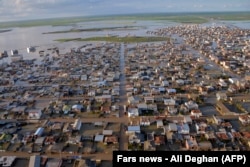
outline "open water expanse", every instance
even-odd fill
[[[141,21],[121,20],[123,21],[115,20],[109,21],[98,21],[78,23],[74,25],[64,26],[40,26],[36,27],[16,28],[9,28],[12,30],[10,31],[0,33],[0,52],[7,51],[10,56],[11,49],[18,49],[19,53],[23,55],[24,59],[40,58],[37,51],[41,50],[45,50],[52,47],[58,47],[61,52],[68,52],[71,48],[75,48],[81,46],[85,42],[70,42],[62,43],[55,41],[56,39],[67,38],[83,38],[103,36],[111,35],[126,36],[126,35],[147,36],[146,32],[149,30],[154,30],[160,28],[179,25],[179,23],[175,23],[166,21]],[[100,28],[125,27],[126,25],[132,29],[117,29],[98,31],[72,32],[68,33],[46,34],[42,34],[48,32],[63,31],[67,31],[71,29],[83,29]],[[247,29],[250,29],[250,21],[222,21],[220,22],[216,22],[216,25],[225,25]],[[36,46],[36,52],[32,53],[27,53],[27,47]],[[0,63],[9,62],[10,58],[9,57],[0,60]],[[204,23],[205,26],[214,25],[214,22]]]
[[[12,31],[0,33],[0,49],[9,51],[12,49],[16,49],[20,50],[25,49],[29,46],[42,46],[54,44],[59,43],[53,40],[64,38],[84,38],[102,36],[111,35],[115,35],[124,36],[129,34],[132,35],[137,35],[139,36],[146,35],[146,31],[166,26],[176,25],[175,23],[167,22],[138,21],[134,22],[130,21],[97,21],[95,22],[89,22],[79,23],[75,25],[71,26],[43,26],[39,27],[17,28],[12,28]],[[102,28],[123,27],[125,26],[130,26],[132,30],[128,29],[129,30],[119,30],[97,31],[73,32],[68,33],[46,34],[42,34],[48,32],[62,31],[66,31],[72,29],[81,29]]]

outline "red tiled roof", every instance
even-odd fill
[[[224,122],[220,124],[224,127],[232,127],[231,123],[229,122]]]
[[[155,139],[155,143],[158,144],[164,144],[165,143],[165,139],[164,136],[156,136]]]
[[[238,117],[241,118],[239,119],[246,121],[250,119],[248,116],[249,115],[242,115]]]
[[[232,132],[233,137],[237,138],[241,138],[242,137],[240,133],[238,132]]]
[[[115,136],[109,136],[105,137],[104,141],[108,143],[117,143],[118,142],[118,138]]]
[[[190,112],[195,113],[200,113],[202,112],[198,109],[194,109],[196,110],[193,110]]]
[[[216,134],[218,138],[222,139],[223,140],[228,140],[229,138],[226,133],[217,132]]]
[[[250,139],[250,132],[241,132],[242,136],[248,139]]]

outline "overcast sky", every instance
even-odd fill
[[[48,18],[70,16],[85,16],[98,15],[121,14],[148,13],[176,12],[188,12],[211,11],[250,11],[250,0],[0,0],[0,21],[22,20],[31,19]]]

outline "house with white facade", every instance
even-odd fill
[[[217,92],[216,95],[217,100],[227,100],[227,96],[226,92]]]
[[[199,122],[201,123],[197,123],[196,122],[195,127],[197,134],[205,134],[206,133],[206,129],[207,125],[205,122]]]
[[[189,110],[198,109],[198,104],[193,101],[187,101],[189,102],[185,102],[185,104],[184,104],[187,108]]]
[[[190,128],[188,124],[184,123],[180,124],[178,124],[177,127],[178,133],[181,134],[189,134],[190,132]]]
[[[126,134],[130,134],[141,133],[141,131],[140,126],[128,126],[126,132]]]
[[[176,123],[169,123],[168,126],[168,131],[173,132],[177,132],[178,129]]]
[[[176,103],[176,101],[174,99],[170,98],[168,99],[164,99],[164,104],[169,106],[177,104]]]
[[[128,111],[127,115],[129,116],[127,117],[134,117],[139,116],[139,112],[137,108],[129,108]]]
[[[240,116],[239,117],[239,121],[244,125],[250,124],[250,116],[248,115],[242,115]]]
[[[198,109],[194,109],[192,110],[191,111],[191,116],[193,116],[197,118],[201,117],[202,116],[202,112]]]
[[[161,86],[166,87],[170,86],[169,85],[169,82],[165,80],[161,82]]]
[[[40,119],[42,115],[42,113],[41,109],[35,109],[28,111],[28,118],[31,119]]]

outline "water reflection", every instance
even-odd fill
[[[83,38],[99,36],[103,36],[109,34],[109,33],[117,35],[122,35],[120,36],[126,35],[129,33],[139,35],[146,35],[145,31],[166,26],[174,25],[174,23],[166,22],[141,21],[131,22],[132,21],[112,21],[113,24],[110,24],[109,22],[100,21],[94,22],[80,23],[76,25],[66,26],[42,26],[38,27],[18,28],[13,28],[11,32],[0,33],[0,48],[1,50],[22,49],[27,47],[31,45],[35,45],[38,46],[59,43],[54,41],[54,40],[62,38]],[[81,28],[87,29],[94,28],[121,27],[124,26],[133,26],[139,28],[135,30],[117,30],[103,31],[77,32],[73,33],[53,34],[42,34],[46,32],[60,31],[64,31],[69,30],[73,28]],[[130,22],[129,25],[126,24]],[[98,25],[98,27],[95,26]]]
[[[0,33],[0,50],[2,53],[5,49],[10,56],[11,49],[18,49],[19,53],[23,55],[24,59],[31,59],[35,58],[41,60],[38,53],[39,50],[45,50],[49,47],[58,47],[60,50],[60,52],[69,52],[70,48],[82,46],[84,42],[74,42],[60,43],[55,41],[56,39],[65,38],[84,38],[100,36],[105,36],[109,34],[122,36],[131,35],[144,36],[149,35],[145,32],[165,27],[180,25],[176,23],[165,21],[137,21],[125,20],[119,21],[113,20],[115,21],[107,21],[89,22],[79,23],[74,25],[64,26],[41,26],[37,27],[17,28],[12,28],[12,31]],[[69,33],[47,34],[42,33],[57,31],[65,31],[69,30],[73,28],[85,29],[96,28],[119,27],[123,27],[128,26],[136,27],[136,29],[130,30],[116,30],[116,29],[108,31],[97,31],[79,32]],[[226,24],[236,26],[243,28],[250,28],[250,22],[238,21],[233,22],[217,22],[215,24]],[[34,53],[27,53],[26,48],[30,46],[37,46],[37,51]],[[7,62],[11,62],[9,57],[0,60],[0,63]],[[212,26],[215,22],[209,22],[210,23],[202,24],[205,26]],[[95,26],[98,25],[98,27]]]

